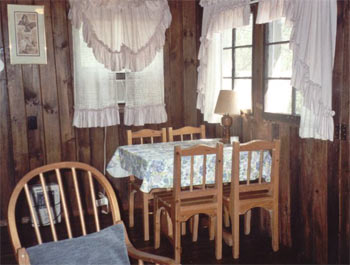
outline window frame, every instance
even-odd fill
[[[300,115],[296,113],[296,89],[292,86],[292,114],[275,113],[267,112],[265,110],[265,95],[267,91],[268,85],[268,80],[292,80],[288,77],[268,77],[268,58],[269,60],[268,48],[272,45],[276,45],[290,43],[290,40],[286,41],[282,41],[270,42],[268,41],[269,33],[268,24],[264,24],[263,45],[263,70],[264,68],[263,75],[263,95],[262,102],[263,104],[262,115],[264,119],[274,121],[278,121],[296,124],[300,124]]]

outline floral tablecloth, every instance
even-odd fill
[[[202,139],[200,140],[195,140],[179,142],[172,142],[149,144],[122,146],[118,147],[107,166],[107,170],[110,175],[117,178],[122,177],[126,177],[132,175],[142,180],[141,191],[148,193],[155,188],[172,188],[173,182],[173,173],[174,147],[178,145],[184,148],[199,144],[203,144],[211,146],[215,146],[219,139]],[[232,153],[232,145],[224,146],[224,157],[223,182],[231,182]],[[181,182],[182,186],[189,185],[190,157],[182,157],[182,178]],[[214,183],[215,161],[215,155],[208,155],[206,164],[207,172],[207,183]],[[200,168],[194,171],[194,184],[201,184],[202,178],[202,174],[203,156],[196,156],[194,160],[194,168]],[[258,178],[260,165],[260,152],[253,152],[251,164],[251,180]],[[266,150],[263,157],[263,178],[268,182],[270,181],[271,161],[271,154]],[[240,180],[242,181],[246,179],[248,164],[248,152],[240,152]]]

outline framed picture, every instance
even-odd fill
[[[11,64],[47,64],[45,31],[44,18],[44,6],[28,5],[16,5],[8,4],[8,18],[9,36],[10,58]]]

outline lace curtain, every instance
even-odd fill
[[[332,72],[334,60],[336,32],[337,10],[337,1],[331,0],[312,0],[308,1],[296,0],[261,0],[259,3],[258,16],[257,20],[260,23],[266,23],[283,16],[293,25],[290,41],[290,47],[293,52],[293,61],[291,85],[302,92],[303,98],[303,103],[299,133],[300,137],[305,138],[312,138],[333,141],[334,126],[333,121],[334,112],[332,109]]]
[[[128,69],[132,71],[140,71],[150,64],[153,60],[157,52],[163,48],[165,40],[165,32],[171,22],[171,15],[167,0],[83,0],[70,0],[71,7],[69,16],[74,26],[79,29],[82,23],[84,41],[92,48],[96,59],[108,69],[112,71],[120,71],[124,69]]]
[[[71,9],[69,14],[74,30],[81,28],[82,33],[79,38],[75,37],[74,52],[74,73],[75,109],[73,125],[79,127],[99,127],[119,124],[119,115],[115,75],[109,72],[114,71],[120,71],[125,69],[132,72],[126,74],[125,86],[128,91],[127,94],[125,114],[125,125],[142,125],[146,123],[161,123],[167,120],[164,101],[164,82],[162,50],[165,40],[165,32],[171,21],[171,16],[167,0],[88,0],[84,1],[70,0]],[[80,46],[85,42],[90,49],[90,53],[101,64],[96,64],[96,68],[88,68],[81,63],[87,59],[80,54]]]
[[[200,65],[198,69],[198,78],[197,91],[198,95],[197,100],[197,109],[199,109],[204,116],[204,120],[212,123],[216,123],[220,121],[221,116],[214,114],[214,110],[219,92],[221,88],[221,69],[217,69],[217,65],[221,65],[221,39],[220,32],[221,32],[227,29],[248,25],[249,24],[250,10],[249,0],[201,0],[200,5],[204,8],[200,49],[198,58],[200,62]]]
[[[126,102],[124,116],[124,121],[125,125],[133,125],[140,126],[145,124],[162,123],[167,121],[167,115],[165,110],[164,95],[163,50],[161,50],[156,56],[152,63],[140,72],[131,73],[127,73],[125,82],[126,88]]]
[[[73,126],[80,128],[100,127],[116,125],[120,123],[119,117],[118,100],[117,90],[115,86],[115,75],[109,71],[101,64],[97,62],[91,50],[83,40],[81,30],[72,27],[74,67],[74,109]]]

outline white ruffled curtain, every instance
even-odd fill
[[[221,39],[220,34],[223,30],[244,26],[249,24],[250,10],[249,0],[201,0],[200,4],[204,9],[203,17],[201,41],[198,58],[200,61],[200,65],[198,68],[198,78],[197,91],[198,95],[197,100],[197,109],[199,109],[204,116],[204,120],[210,123],[216,123],[220,121],[221,117],[220,115],[214,114],[214,110],[219,92],[221,88],[222,77],[222,69],[218,69],[216,65],[221,65]]]
[[[167,121],[167,115],[165,110],[164,97],[163,51],[162,49],[156,56],[150,65],[140,72],[131,73],[127,73],[125,82],[126,86],[126,102],[124,116],[124,121],[125,125],[134,125],[138,126],[146,124],[162,123]]]
[[[157,52],[163,48],[165,41],[165,32],[171,22],[171,15],[167,0],[83,0],[70,0],[70,18],[73,25],[78,29],[82,23],[84,41],[92,48],[97,61],[105,65],[106,68],[112,71],[120,71],[124,69],[128,69],[132,71],[140,71],[150,64],[154,58]]]
[[[109,71],[101,64],[97,62],[90,48],[88,48],[82,37],[81,30],[72,27],[74,58],[74,109],[73,126],[80,128],[102,127],[115,125],[120,123],[119,115],[117,91],[115,84],[115,75]]]
[[[143,125],[145,123],[161,123],[166,121],[164,98],[164,81],[160,82],[158,76],[153,82],[152,100],[149,99],[149,88],[142,89],[143,82],[133,82],[132,79],[137,79],[141,76],[146,77],[142,72],[155,58],[157,53],[161,52],[165,42],[165,32],[172,20],[167,0],[87,0],[83,1],[77,0],[70,0],[71,9],[69,15],[73,26],[77,29],[82,28],[83,39],[92,50],[96,60],[112,71],[120,71],[126,69],[136,73],[126,79],[130,81],[129,90],[139,94],[132,95],[128,93],[126,104],[127,124]],[[81,69],[75,61],[74,75],[75,80],[75,113],[74,126],[83,127],[109,126],[119,123],[119,114],[116,101],[115,91],[108,91],[111,77],[102,82],[104,78],[100,71],[94,72],[78,73]],[[136,89],[132,83],[142,85]],[[163,76],[163,69],[158,74]],[[148,77],[146,82],[150,82]]]
[[[290,47],[293,52],[293,61],[291,85],[302,92],[303,96],[303,103],[299,133],[300,137],[305,138],[312,138],[333,141],[334,126],[333,121],[334,112],[332,109],[332,74],[335,50],[337,11],[337,1],[333,0],[311,0],[307,1],[299,0],[261,0],[259,4],[258,15],[258,19],[259,23],[265,23],[285,16],[287,20],[293,25],[290,41]]]

